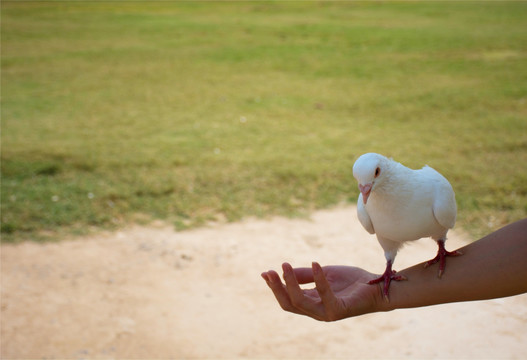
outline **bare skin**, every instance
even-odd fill
[[[282,309],[294,313],[311,317],[321,321],[333,321],[369,313],[455,302],[481,300],[511,296],[527,292],[527,219],[523,219],[500,229],[479,240],[459,249],[463,256],[450,258],[448,271],[439,280],[437,276],[437,263],[425,269],[425,262],[400,271],[396,274],[406,277],[409,281],[394,282],[390,288],[390,302],[383,301],[382,286],[367,284],[379,276],[359,268],[350,266],[321,266],[314,261],[311,268],[292,268],[287,262],[282,265],[284,284],[277,272],[272,270],[262,273],[263,278],[271,289]],[[300,284],[316,283],[314,289],[301,289]]]

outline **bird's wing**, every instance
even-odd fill
[[[439,223],[446,228],[453,228],[456,220],[457,207],[456,205],[455,198],[452,191],[448,192],[443,190],[440,193],[444,193],[436,197],[433,207],[433,212],[434,216]]]
[[[362,194],[359,194],[359,196],[357,204],[357,212],[358,218],[363,227],[371,234],[374,234],[375,232],[374,228],[369,215],[368,214],[363,202]]]
[[[453,228],[456,220],[457,208],[455,198],[455,194],[448,180],[439,173],[431,168],[427,168],[434,172],[435,177],[434,186],[435,190],[433,206],[433,213],[436,220],[444,227],[449,229]]]

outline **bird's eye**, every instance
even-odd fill
[[[380,169],[378,166],[375,171],[375,178],[379,176],[380,174]]]

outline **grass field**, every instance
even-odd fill
[[[357,200],[358,190],[351,171],[354,160],[363,152],[380,152],[414,168],[428,164],[444,174],[456,190],[459,211],[457,224],[476,237],[527,214],[527,2],[110,2],[2,2],[2,154],[1,215],[3,240],[44,239],[161,218],[181,228],[198,226],[212,220],[236,220],[246,216],[303,215],[314,209]]]

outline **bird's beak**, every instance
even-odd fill
[[[365,185],[359,184],[359,189],[362,195],[364,204],[366,204],[372,188],[373,183],[370,183]]]

